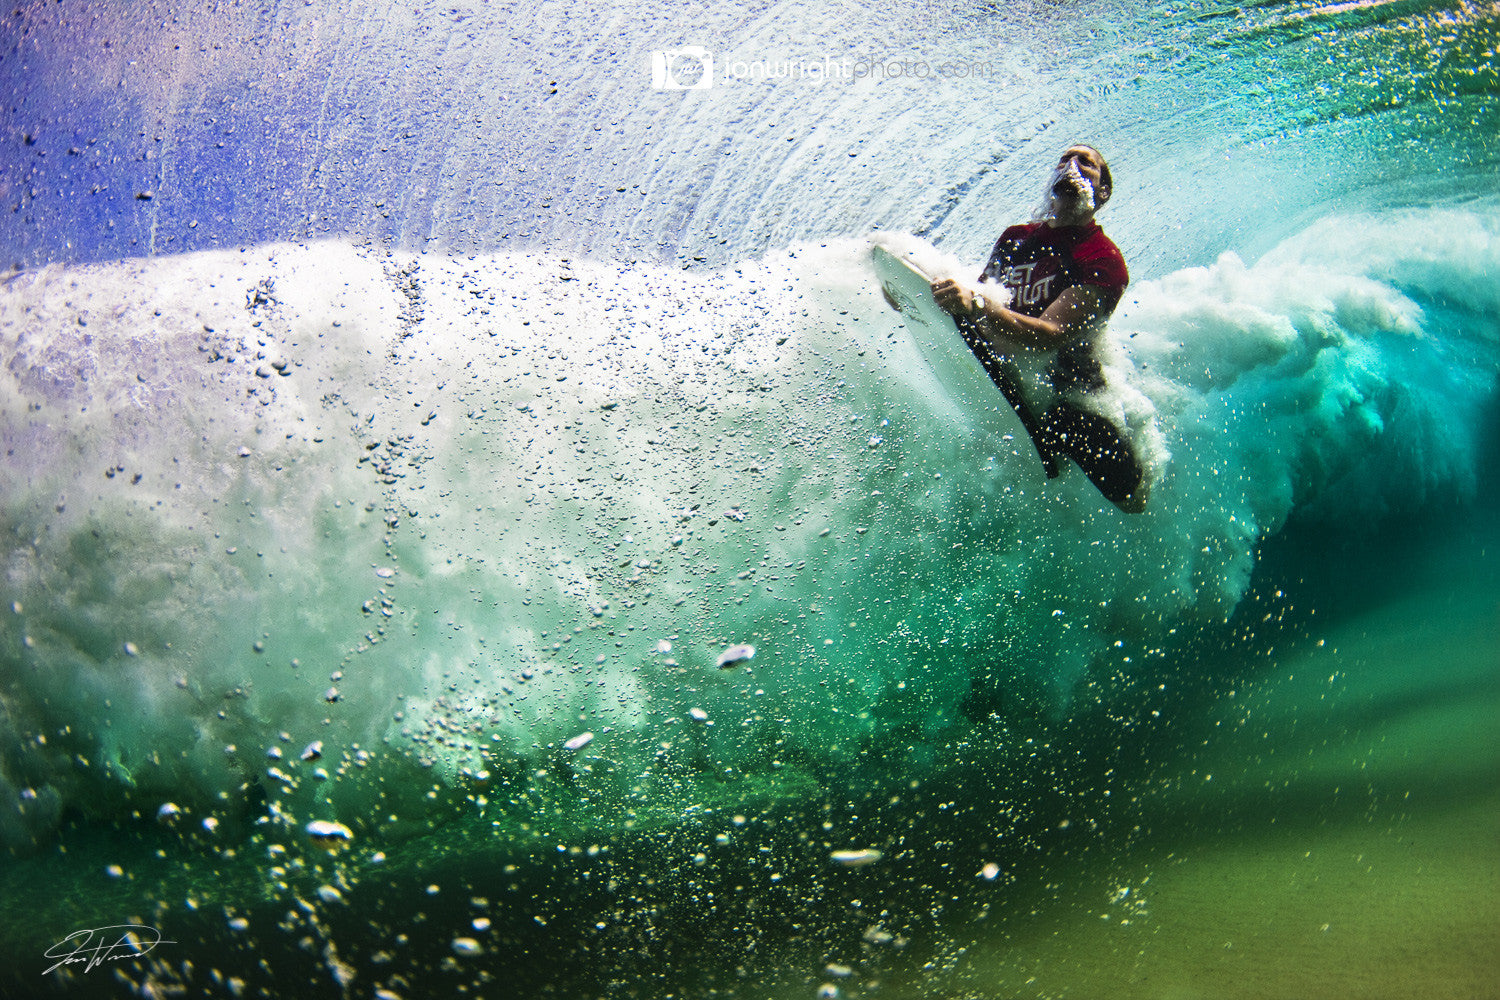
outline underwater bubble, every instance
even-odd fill
[[[987,880],[992,881],[997,878],[1000,873],[1000,869],[998,865],[992,862],[986,862],[983,866],[978,875]]]
[[[864,849],[860,850],[842,850],[831,852],[830,857],[833,862],[843,867],[854,868],[867,866],[880,861],[883,857],[883,852],[876,849]]]
[[[331,851],[336,851],[351,843],[353,839],[352,831],[345,825],[333,821],[315,820],[307,824],[306,833],[315,844]]]
[[[458,937],[453,940],[452,949],[455,954],[467,957],[482,954],[482,947],[477,940],[467,937]]]
[[[747,644],[737,644],[729,647],[722,652],[717,660],[717,666],[721,669],[729,669],[741,663],[751,660],[755,655],[755,649],[753,645]]]
[[[157,811],[157,820],[162,823],[167,824],[171,824],[177,822],[182,816],[182,809],[174,803],[170,802],[166,802],[161,805]]]
[[[575,736],[564,743],[564,748],[571,751],[576,751],[581,749],[588,745],[594,738],[593,732],[584,732]]]
[[[108,877],[117,879],[124,876],[124,870],[119,864],[111,864],[106,867],[105,872]]]
[[[331,885],[323,885],[317,891],[318,896],[323,902],[331,904],[343,902],[343,897],[341,892],[335,887]]]
[[[317,760],[321,758],[323,750],[323,745],[322,741],[313,741],[300,753],[300,759],[305,762]]]
[[[689,710],[689,715],[695,720],[701,722],[708,720],[708,715],[706,711],[700,708],[695,707]]]

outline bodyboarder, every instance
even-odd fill
[[[1149,486],[1135,449],[1118,427],[1088,406],[1089,396],[1105,389],[1104,371],[1096,352],[1108,320],[1130,280],[1123,256],[1093,218],[1112,193],[1112,179],[1105,158],[1093,147],[1079,144],[1067,148],[1053,171],[1035,221],[1011,226],[1000,235],[976,286],[951,278],[931,283],[937,305],[953,316],[964,340],[1017,413],[1035,445],[1050,479],[1060,474],[1059,458],[1066,456],[1078,464],[1104,497],[1128,513],[1143,511]],[[1011,358],[1024,349],[1056,352],[1048,375],[1058,400],[1038,415],[1021,393],[1019,374]],[[985,285],[1003,286],[1003,293],[993,298],[985,294]]]

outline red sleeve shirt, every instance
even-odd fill
[[[1010,227],[999,237],[981,277],[1004,285],[1012,292],[1008,308],[1030,316],[1040,316],[1069,286],[1088,285],[1100,288],[1106,315],[1114,310],[1129,281],[1123,254],[1093,221],[1084,226],[1049,227],[1041,223],[1028,223]]]

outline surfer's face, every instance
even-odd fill
[[[1062,155],[1048,182],[1047,195],[1050,216],[1061,221],[1081,220],[1096,210],[1109,196],[1108,185],[1103,182],[1103,160],[1098,152],[1087,146],[1073,146]]]

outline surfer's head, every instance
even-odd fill
[[[1048,180],[1039,217],[1066,225],[1085,223],[1112,195],[1112,180],[1107,162],[1097,149],[1083,144],[1074,144],[1064,152]]]

